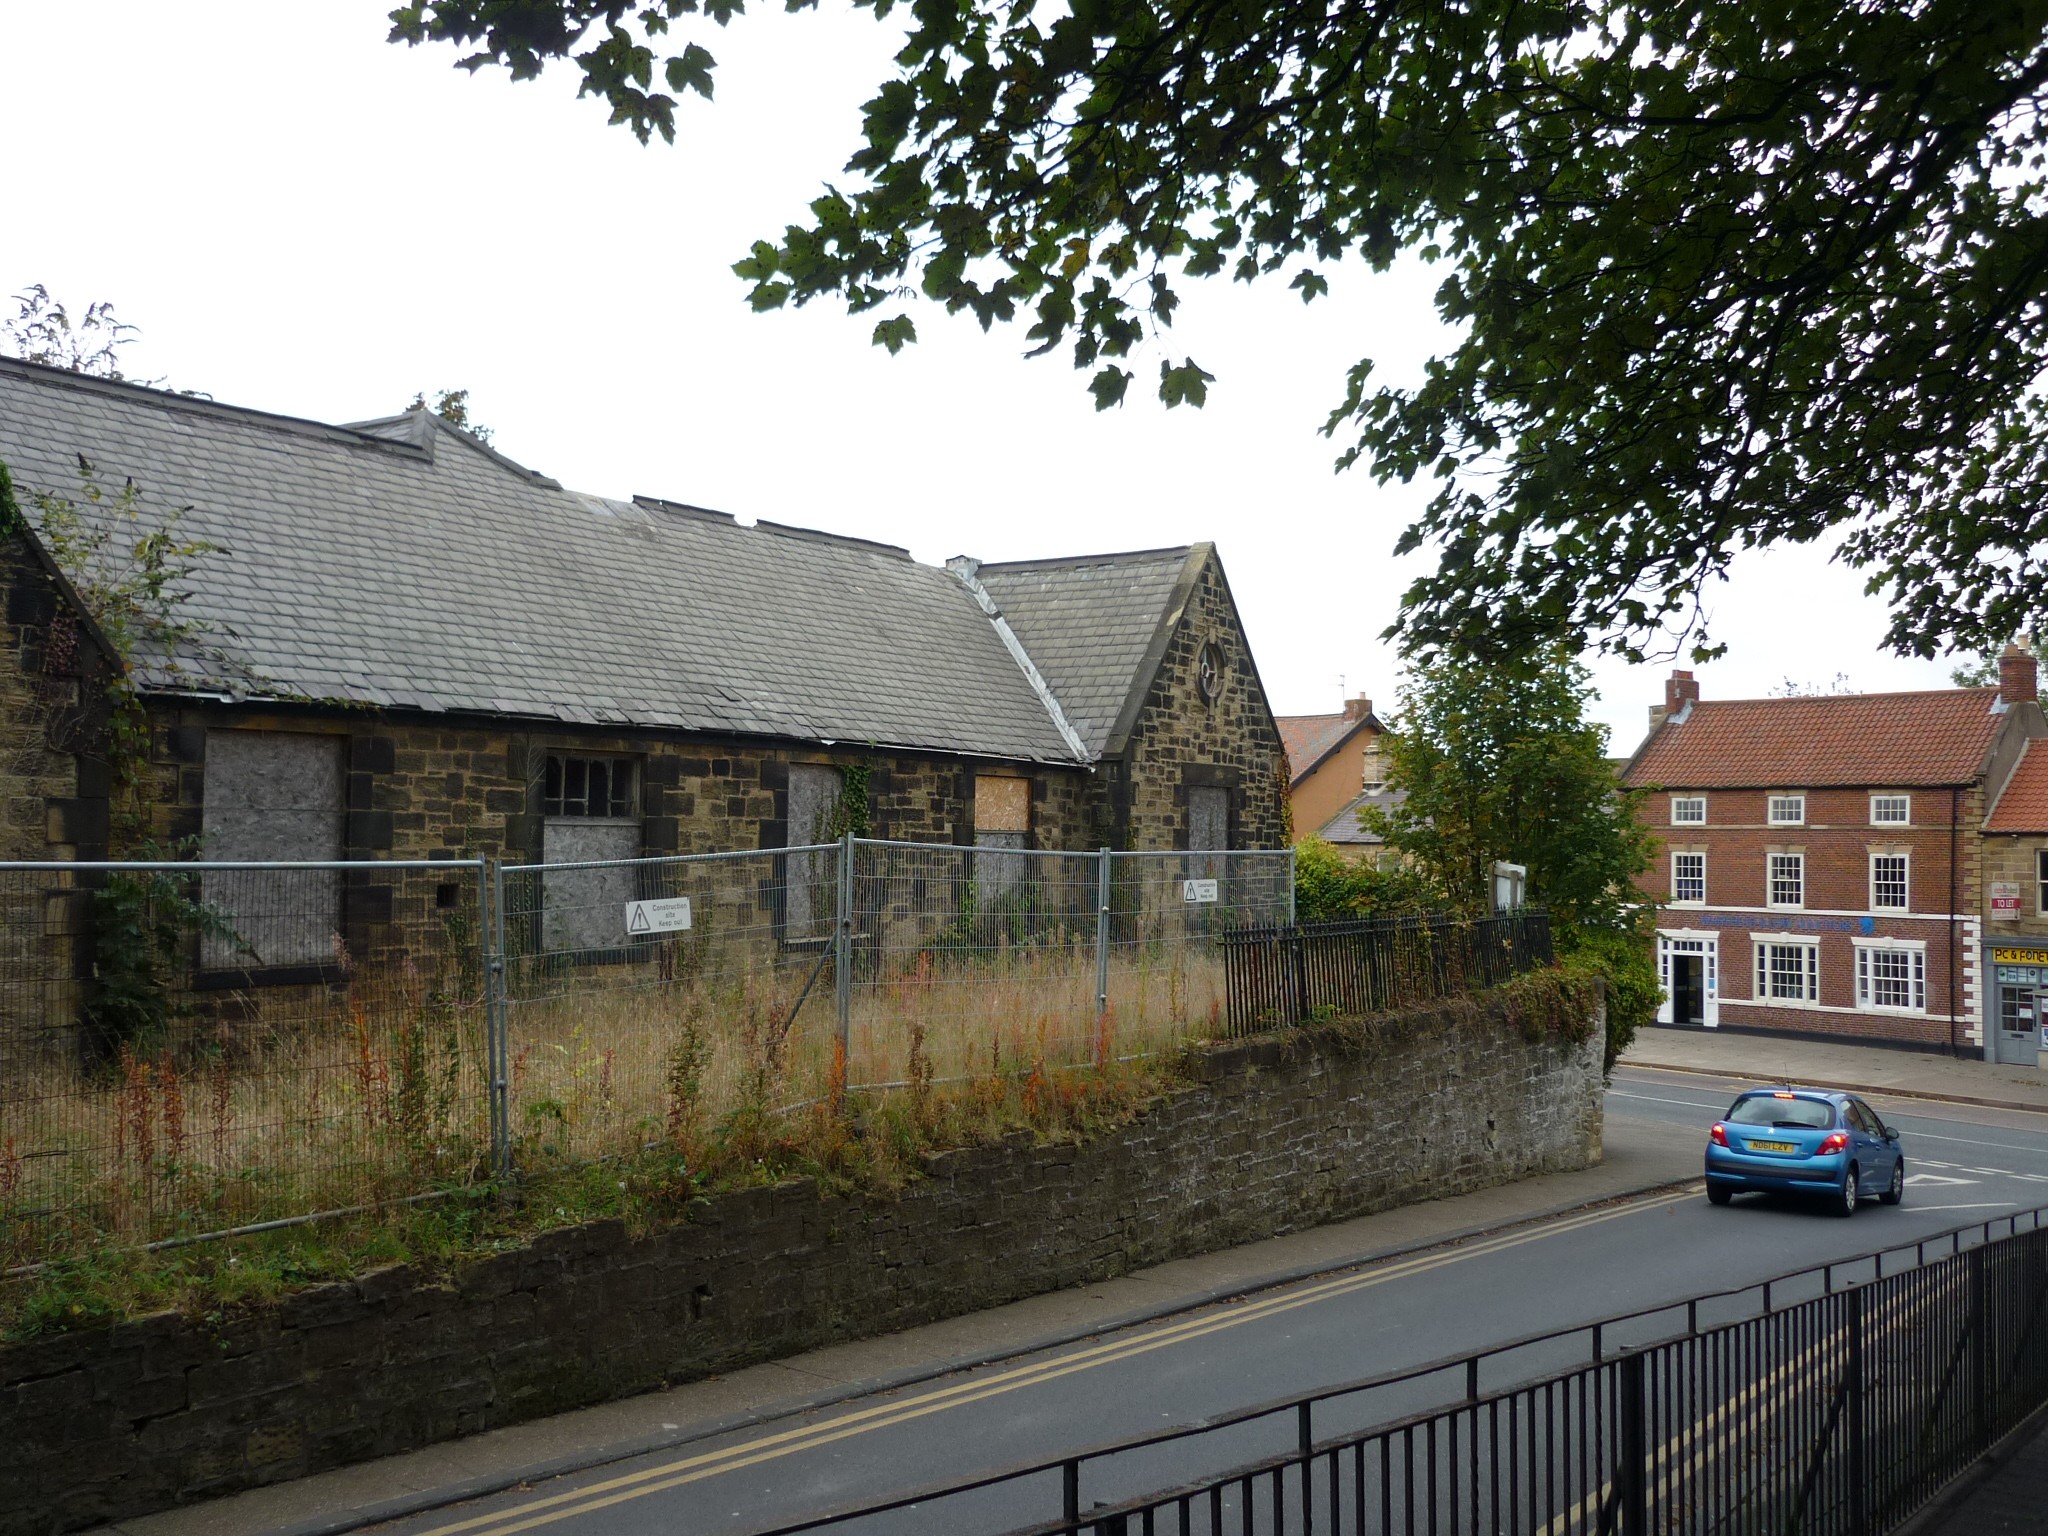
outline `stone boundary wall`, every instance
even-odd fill
[[[1128,1124],[1085,1144],[1038,1144],[1026,1137],[931,1158],[927,1176],[894,1199],[828,1197],[806,1180],[719,1198],[692,1223],[635,1240],[614,1220],[561,1230],[443,1278],[400,1266],[300,1292],[274,1306],[207,1322],[172,1313],[0,1349],[0,1533],[68,1530],[286,1479],[853,1338],[891,1331],[1279,1233],[1599,1161],[1601,1146],[1601,1029],[1582,1045],[1527,1041],[1489,1005],[1461,1002],[1360,1026],[1328,1026],[1212,1047],[1193,1062],[1194,1085],[1161,1099]]]

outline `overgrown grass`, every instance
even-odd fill
[[[312,987],[247,994],[211,1025],[195,1019],[97,1064],[50,1052],[11,1069],[0,1086],[0,1267],[302,1215],[479,1186],[489,1178],[488,1071],[483,998],[447,966],[380,980],[358,976],[341,995]],[[924,953],[903,973],[854,985],[844,1052],[839,1045],[830,966],[806,997],[807,965],[755,963],[732,971],[662,976],[645,964],[581,968],[509,1005],[507,1077],[513,1151],[520,1167],[635,1159],[678,1137],[697,1148],[714,1128],[762,1141],[792,1113],[909,1090],[915,1099],[1000,1078],[1023,1082],[1160,1055],[1223,1032],[1221,964],[1189,946],[1128,949],[1112,964],[1109,1009],[1098,1018],[1093,950],[1028,948],[958,963]]]
[[[688,1219],[695,1208],[728,1191],[811,1177],[827,1192],[890,1196],[921,1175],[924,1160],[936,1152],[983,1144],[1022,1132],[1042,1139],[1083,1138],[1128,1121],[1147,1102],[1182,1082],[1171,1062],[1123,1062],[1101,1069],[997,1064],[959,1084],[937,1085],[915,1060],[909,1086],[866,1097],[821,1102],[783,1113],[757,1113],[740,1103],[711,1123],[680,1114],[654,1140],[632,1150],[585,1158],[531,1137],[521,1147],[518,1178],[509,1189],[480,1181],[453,1187],[435,1202],[405,1203],[298,1227],[155,1251],[113,1244],[62,1257],[0,1285],[0,1338],[19,1340],[166,1309],[204,1315],[274,1299],[292,1290],[399,1262],[443,1273],[470,1259],[522,1245],[541,1231],[614,1217],[638,1234]]]
[[[982,1070],[953,1083],[935,1083],[914,1029],[906,1086],[866,1096],[832,1097],[782,1112],[758,1112],[743,1101],[712,1118],[687,1084],[701,1061],[687,1029],[679,1035],[675,1112],[647,1144],[586,1158],[534,1137],[522,1142],[515,1186],[477,1182],[451,1189],[438,1202],[402,1204],[300,1227],[153,1252],[112,1244],[60,1259],[0,1287],[0,1338],[19,1340],[169,1308],[197,1316],[219,1315],[311,1285],[402,1262],[446,1274],[470,1259],[520,1246],[540,1232],[603,1218],[619,1218],[636,1234],[674,1225],[722,1193],[801,1177],[815,1179],[823,1192],[889,1197],[920,1176],[930,1155],[1024,1133],[1040,1139],[1083,1139],[1126,1123],[1156,1098],[1186,1087],[1179,1054],[1074,1067],[991,1057]],[[1492,994],[1507,1022],[1528,1039],[1581,1043],[1589,1037],[1591,990],[1584,978],[1554,969],[1516,978]],[[1320,1020],[1302,1034],[1324,1046],[1373,1054],[1404,1038],[1420,1018],[1467,1010],[1476,1022],[1485,995],[1428,1002],[1413,1011],[1363,1020]]]

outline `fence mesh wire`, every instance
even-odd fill
[[[481,864],[339,866],[55,865],[0,867],[0,1263],[116,1241],[135,1244],[428,1192],[477,1175],[488,1154]]]
[[[662,1138],[684,1143],[743,1101],[780,1105],[824,1095],[833,1060],[836,938],[841,847],[827,846],[600,863],[506,866],[502,871],[509,1132],[514,1157],[578,1159],[632,1152]]]
[[[1219,1038],[1228,1033],[1228,991],[1221,942],[1235,929],[1288,923],[1292,916],[1293,863],[1290,852],[1121,852],[1111,854],[1108,1013],[1104,1028],[1115,1035],[1119,1055],[1186,1038]]]
[[[480,860],[303,865],[0,865],[0,1259],[15,1263],[107,1240],[146,1242],[417,1196],[544,1160],[571,1163],[695,1145],[736,1116],[771,1117],[845,1093],[1124,1062],[1239,1029],[1230,972],[1308,975],[1300,964],[1246,967],[1246,932],[1291,933],[1291,853],[1082,853],[850,840],[740,853],[486,867]]]
[[[1097,1032],[1099,855],[1078,853],[861,842],[854,845],[848,1051],[850,1087],[905,1083],[913,1075],[913,1044],[935,1081],[958,1080],[1024,1063],[1076,1065],[1098,1061],[1104,1043]]]

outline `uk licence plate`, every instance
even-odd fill
[[[1752,1140],[1749,1144],[1751,1150],[1778,1153],[1791,1153],[1797,1150],[1796,1144],[1782,1141]]]

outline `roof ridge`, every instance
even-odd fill
[[[781,523],[765,519],[757,519],[750,527],[780,536],[807,541],[843,545],[873,551],[911,561],[910,551],[905,547],[859,537]]]
[[[996,562],[979,562],[978,569],[982,571],[1010,571],[1034,569],[1069,569],[1087,566],[1112,564],[1121,561],[1154,557],[1184,560],[1199,544],[1101,554]]]
[[[219,419],[240,420],[305,436],[322,437],[348,444],[419,455],[427,451],[419,447],[358,430],[353,426],[224,403],[204,395],[180,392],[36,363],[0,355],[0,372],[15,372],[43,384],[154,404],[164,409],[194,413]]]
[[[1056,730],[1077,761],[1087,763],[1093,760],[1088,748],[1072,725],[1056,693],[986,587],[978,579],[978,564],[970,556],[948,560],[945,570],[953,576],[990,621],[1000,639],[1044,708]]]
[[[631,504],[642,509],[682,515],[716,521],[722,524],[737,526],[737,518],[730,513],[644,494],[636,493],[630,497]]]
[[[1766,704],[1819,703],[1921,697],[1936,697],[1997,694],[1997,685],[1968,685],[1943,688],[1885,690],[1831,694],[1786,695],[1727,698],[1704,698],[1691,701],[1696,707],[1738,704]]]

